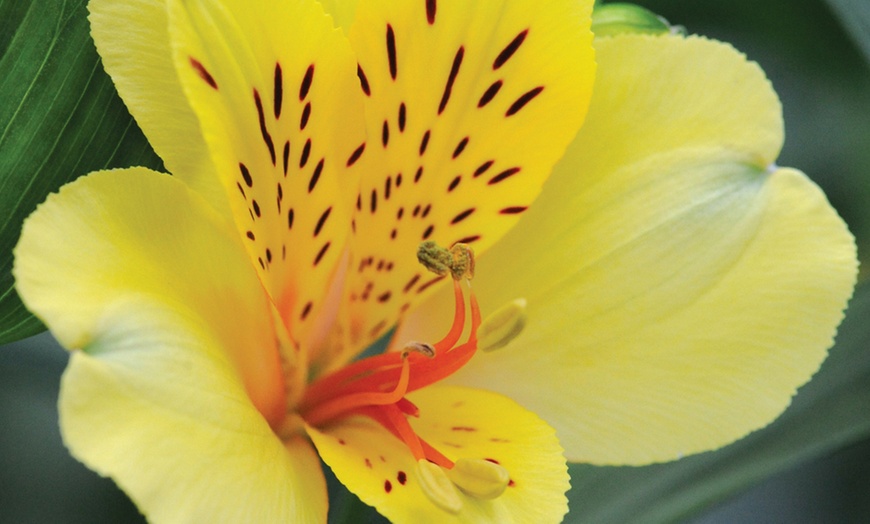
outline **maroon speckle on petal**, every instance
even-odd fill
[[[392,490],[392,484],[389,480],[385,480],[384,485],[384,489],[386,493],[390,493]]]

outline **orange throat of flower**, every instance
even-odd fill
[[[419,417],[420,411],[405,395],[443,380],[463,367],[475,354],[477,347],[477,330],[481,321],[479,308],[474,295],[470,291],[471,331],[465,343],[457,344],[465,327],[466,307],[461,282],[454,279],[455,311],[453,324],[446,336],[434,345],[415,342],[407,344],[401,352],[391,352],[363,359],[317,380],[308,387],[299,406],[299,413],[308,424],[319,428],[354,415],[366,416],[377,422],[403,442],[418,461],[425,460],[447,469],[453,469],[454,463],[417,435],[408,422],[408,417]]]

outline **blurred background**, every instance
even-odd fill
[[[849,17],[848,8],[838,14],[830,5],[867,4],[870,0],[767,0],[763,2],[751,0],[640,0],[636,2],[695,33],[730,42],[764,68],[783,101],[787,140],[778,164],[800,168],[818,182],[855,233],[862,260],[870,245],[870,68],[861,48],[860,22]],[[60,375],[66,363],[65,354],[48,335],[42,335],[0,348],[0,523],[140,522],[139,514],[112,482],[98,477],[69,457],[61,443],[57,427],[56,400]],[[870,523],[870,439],[851,439],[837,451],[823,450],[811,458],[714,504],[707,503],[686,513],[680,520],[697,524],[742,523]],[[567,521],[585,522],[583,511],[573,505],[583,497],[572,495],[572,511]],[[853,415],[870,419],[870,405]],[[642,518],[625,518],[632,521],[649,522]],[[337,510],[330,520],[341,520]],[[368,515],[348,522],[370,519]]]

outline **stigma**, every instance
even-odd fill
[[[499,497],[509,482],[509,475],[503,467],[483,460],[458,459],[455,463],[418,435],[409,422],[409,417],[420,417],[420,409],[405,397],[410,393],[436,383],[452,375],[468,363],[478,349],[478,330],[481,324],[481,313],[469,283],[474,271],[474,253],[467,245],[457,244],[448,250],[426,241],[418,251],[418,259],[429,270],[442,275],[450,274],[453,278],[454,298],[454,318],[450,329],[441,340],[432,344],[424,342],[409,342],[399,351],[390,352],[360,360],[319,379],[308,387],[299,406],[299,414],[310,426],[323,427],[352,416],[363,416],[373,420],[402,442],[417,462],[422,491],[435,505],[451,513],[457,513],[462,507],[460,492],[475,498],[488,499]],[[460,341],[466,327],[467,317],[471,317],[469,333],[465,341]],[[464,288],[468,289],[468,312]]]

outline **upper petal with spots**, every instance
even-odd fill
[[[591,2],[560,0],[533,3],[505,0],[474,2],[372,0],[359,3],[349,35],[359,61],[359,90],[365,93],[368,140],[355,165],[362,165],[363,176],[356,203],[347,291],[350,351],[356,350],[385,332],[405,310],[418,301],[437,279],[424,273],[415,260],[417,244],[427,239],[449,246],[457,242],[471,243],[479,254],[499,239],[532,203],[551,170],[583,121],[595,70],[589,27]]]
[[[236,1],[191,0],[171,2],[170,20],[175,62],[182,84],[201,125],[218,175],[228,195],[235,220],[253,262],[295,339],[303,344],[341,258],[348,229],[350,208],[358,178],[347,164],[355,149],[363,143],[362,102],[355,73],[356,65],[346,39],[316,2],[308,0],[248,2]]]

